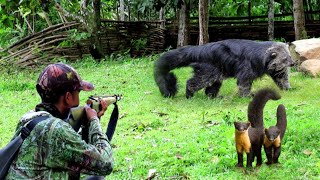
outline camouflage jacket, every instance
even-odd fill
[[[15,159],[8,172],[6,179],[70,179],[70,175],[81,172],[80,173],[104,176],[110,174],[113,169],[113,161],[112,150],[109,142],[100,125],[99,119],[92,120],[90,123],[89,132],[89,142],[87,143],[81,139],[81,135],[74,131],[74,129],[69,124],[58,118],[56,118],[47,112],[43,111],[31,112],[24,115],[18,124],[16,133],[14,137],[18,135],[23,125],[37,116],[50,115],[47,119],[37,124],[31,132],[29,136],[25,139],[19,151],[18,155]]]

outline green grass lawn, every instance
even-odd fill
[[[284,139],[278,165],[268,166],[264,164],[259,168],[248,169],[235,167],[237,159],[235,147],[233,121],[239,120],[247,121],[247,107],[251,98],[240,98],[237,94],[236,80],[232,79],[224,81],[220,93],[220,97],[216,99],[208,99],[201,90],[191,99],[185,99],[185,82],[191,75],[191,68],[185,68],[174,71],[178,78],[179,91],[175,98],[163,98],[154,82],[153,75],[153,64],[157,56],[145,58],[103,62],[98,65],[89,59],[70,64],[77,69],[83,79],[90,81],[95,84],[95,92],[81,92],[80,97],[83,104],[89,95],[123,94],[124,98],[118,103],[120,110],[120,117],[116,131],[112,141],[115,164],[114,172],[106,179],[147,179],[149,170],[153,170],[157,173],[155,179],[275,179],[320,179],[320,113],[319,109],[320,91],[320,79],[307,77],[297,72],[290,73],[290,82],[293,89],[289,91],[280,91],[270,78],[266,76],[255,81],[252,91],[256,91],[264,87],[272,87],[279,91],[282,97],[279,101],[269,101],[264,110],[265,126],[268,127],[276,123],[276,109],[279,103],[284,104],[287,110],[288,125]],[[3,71],[0,76],[0,99],[2,103],[0,123],[0,147],[4,147],[13,136],[17,122],[24,113],[34,108],[40,100],[35,89],[35,83],[41,69],[36,69],[20,71],[16,74]],[[113,107],[110,107],[102,120],[103,126],[105,130]],[[263,150],[263,161],[267,160]]]

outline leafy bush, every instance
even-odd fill
[[[4,49],[9,45],[10,45],[19,40],[20,36],[17,35],[19,35],[19,31],[11,29],[12,28],[0,28],[0,40],[1,38],[0,45],[0,49]]]

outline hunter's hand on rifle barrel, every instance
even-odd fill
[[[99,116],[97,116],[97,112],[93,109],[88,106],[85,106],[85,109],[87,117],[88,120],[91,121],[94,119],[96,119],[94,118]]]
[[[104,114],[107,109],[108,105],[106,102],[107,101],[100,100],[101,109],[97,114],[98,118],[100,119]]]

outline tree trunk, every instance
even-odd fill
[[[269,0],[268,9],[268,38],[270,41],[274,40],[274,0]]]
[[[101,21],[100,12],[101,0],[93,0],[94,17],[94,32],[100,31]]]
[[[130,2],[128,2],[129,5],[127,6],[128,14],[128,21],[131,21],[131,12],[130,7]]]
[[[248,19],[250,26],[251,24],[251,20],[252,22],[251,15],[251,11],[252,7],[251,0],[248,0],[248,15],[249,19]]]
[[[93,41],[93,45],[94,46],[90,47],[90,52],[93,58],[97,60],[99,60],[104,57],[102,49],[101,42],[99,38],[100,37],[99,32],[100,34],[101,19],[100,14],[101,0],[93,0],[94,18],[92,24],[93,22],[93,30],[92,35]]]
[[[178,38],[177,47],[179,47],[187,45],[189,40],[189,32],[188,28],[189,24],[189,12],[188,5],[186,1],[187,0],[182,0],[182,4],[180,9],[179,12],[179,21]]]
[[[295,36],[295,40],[305,39],[307,38],[307,34],[305,28],[305,19],[304,15],[303,0],[293,0],[293,10],[294,20]]]
[[[309,0],[305,0],[303,3],[306,10],[306,12],[310,12],[305,15],[305,19],[306,21],[310,21],[315,20],[313,18],[313,14],[309,13],[312,12],[312,2]]]
[[[159,14],[159,19],[161,23],[160,27],[163,28],[165,28],[165,8],[163,7],[161,7]]]
[[[125,9],[124,6],[125,8],[124,4],[124,0],[120,0],[119,7],[119,9],[120,13],[119,11],[120,15],[120,21],[124,21],[125,19],[125,12],[124,11]]]
[[[209,15],[208,10],[209,0],[199,0],[199,45],[205,44],[209,42],[208,26],[209,20]]]

